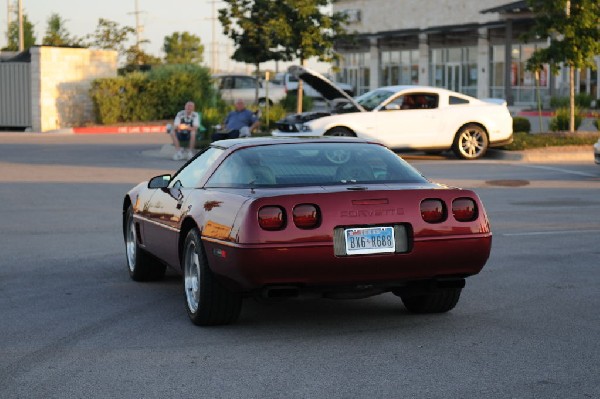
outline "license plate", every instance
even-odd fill
[[[344,235],[346,246],[346,255],[362,254],[385,253],[393,253],[395,250],[395,244],[394,231],[393,227],[370,227],[366,228],[348,228],[344,230]]]

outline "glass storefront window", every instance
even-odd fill
[[[418,70],[419,54],[418,50],[401,50],[391,51],[382,51],[381,80],[381,85],[385,86],[390,85],[400,85],[418,84]]]
[[[437,87],[441,87],[471,95],[475,95],[477,91],[478,74],[477,63],[477,47],[457,47],[455,48],[433,49],[430,52],[430,84]]]

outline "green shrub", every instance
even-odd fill
[[[569,97],[551,97],[550,102],[550,104],[551,108],[555,109],[560,108],[569,107]]]
[[[287,112],[285,108],[281,104],[277,104],[269,107],[268,116],[266,111],[266,107],[261,107],[261,118],[260,116],[261,128],[263,130],[271,130],[276,122],[284,118]],[[268,117],[268,122],[269,122],[267,127],[267,115]]]
[[[590,108],[593,99],[591,95],[586,93],[579,93],[575,95],[575,106],[582,108]],[[569,97],[552,97],[550,100],[550,106],[555,109],[562,108],[568,108],[570,103]]]
[[[558,146],[581,145],[593,145],[600,137],[600,133],[566,133],[544,133],[536,134],[514,133],[512,143],[503,147],[506,150],[523,150]]]
[[[531,131],[531,124],[529,120],[529,119],[522,117],[514,117],[513,120],[513,132],[521,132],[530,133]]]
[[[286,95],[280,102],[280,103],[287,112],[296,112],[297,108],[297,90],[289,90]],[[313,106],[313,100],[310,96],[303,95],[302,100],[302,106],[303,112],[312,110]]]
[[[567,106],[566,108],[560,108],[556,110],[556,116],[550,120],[549,127],[551,131],[569,131],[570,110]],[[577,129],[581,124],[583,118],[580,109],[576,107],[575,110],[575,129]]]
[[[195,65],[162,65],[145,72],[133,72],[115,78],[99,79],[92,82],[90,93],[96,113],[97,121],[105,124],[123,122],[172,119],[188,100],[196,103],[196,109],[204,114],[206,109],[215,108],[225,112],[226,106],[210,81],[210,74],[207,68]]]

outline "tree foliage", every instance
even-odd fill
[[[8,28],[8,46],[3,50],[12,51],[19,51],[19,32],[18,15],[15,11],[15,19],[10,24]],[[29,20],[28,16],[23,12],[23,27],[24,49],[26,50],[35,45],[36,40],[35,35],[33,24]]]
[[[534,26],[525,38],[526,39],[533,37],[544,39],[551,39],[550,44],[547,48],[537,49],[528,61],[527,68],[534,71],[540,70],[543,64],[549,64],[553,72],[557,73],[563,63],[569,67],[570,96],[570,116],[569,131],[573,132],[575,128],[575,83],[574,79],[575,69],[590,68],[595,69],[594,55],[600,54],[600,2],[596,0],[527,0],[536,16]]]
[[[167,64],[201,64],[203,60],[204,47],[201,43],[201,39],[199,37],[188,32],[174,32],[174,33],[164,38],[163,49],[165,53],[165,57],[164,59]]]
[[[551,39],[550,45],[546,48],[538,49],[528,62],[528,67],[533,70],[539,69],[543,63],[549,64],[555,73],[560,69],[561,63],[578,68],[595,68],[594,56],[600,53],[600,3],[596,0],[527,0],[536,15],[535,23],[527,38],[534,37],[542,39]]]
[[[334,47],[336,40],[346,35],[345,26],[346,18],[345,14],[338,12],[328,15],[322,11],[324,7],[331,5],[334,0],[285,0],[280,3],[282,12],[280,16],[279,29],[281,44],[289,56],[298,59],[302,62],[312,57],[317,57],[320,61],[331,62],[339,57]]]
[[[135,29],[129,26],[125,26],[121,27],[118,23],[101,17],[93,34],[87,35],[88,43],[89,47],[108,50],[116,50],[121,56],[125,56],[127,49],[125,45],[131,35],[135,33]]]
[[[81,39],[74,37],[73,38],[66,28],[66,20],[62,18],[59,14],[53,12],[47,21],[47,26],[45,35],[42,40],[42,45],[62,47],[77,46],[82,46]]]

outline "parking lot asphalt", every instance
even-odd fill
[[[174,153],[174,149],[167,135],[161,131],[144,132],[137,129],[130,131],[106,130],[102,132],[88,132],[84,134],[76,134],[71,129],[41,133],[35,132],[0,132],[0,140],[7,142],[18,141],[22,139],[30,142],[35,137],[43,138],[43,142],[55,137],[73,136],[72,140],[82,144],[87,142],[91,145],[95,143],[118,142],[138,142],[142,141],[157,146],[152,149],[142,151],[143,156],[159,158],[171,158]],[[594,163],[593,145],[579,145],[573,146],[549,147],[519,151],[509,151],[493,148],[488,151],[484,158],[485,159],[530,163],[559,162],[571,162]],[[453,158],[450,152],[437,156],[430,156],[417,152],[399,152],[404,157],[420,156],[435,159]]]

